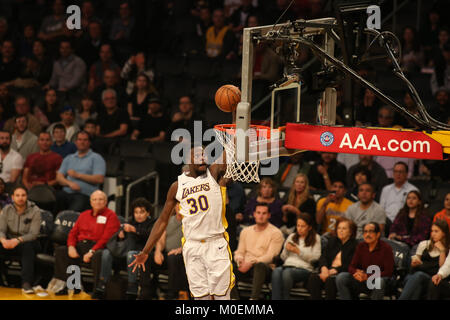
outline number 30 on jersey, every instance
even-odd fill
[[[208,200],[206,196],[204,195],[200,195],[197,199],[195,198],[190,198],[186,200],[189,205],[190,205],[190,209],[189,213],[190,215],[194,215],[198,213],[199,211],[201,212],[205,212],[208,210],[209,206]]]

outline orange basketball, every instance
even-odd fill
[[[231,85],[223,85],[216,91],[215,98],[215,103],[219,109],[225,112],[232,112],[236,110],[237,106],[241,99],[241,92],[238,87]]]

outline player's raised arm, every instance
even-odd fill
[[[155,223],[150,234],[145,246],[141,252],[137,255],[135,255],[135,260],[128,266],[130,267],[134,265],[133,273],[137,267],[142,267],[145,272],[145,263],[148,257],[149,252],[151,251],[166,229],[170,217],[176,204],[177,204],[176,195],[178,187],[178,180],[171,185],[167,197],[162,213]]]

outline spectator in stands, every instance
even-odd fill
[[[296,231],[290,235],[286,240],[280,258],[284,261],[282,266],[277,267],[272,274],[272,300],[289,300],[290,296],[290,290],[296,283],[301,281],[306,282],[314,270],[313,262],[319,259],[321,254],[321,242],[320,237],[313,228],[313,219],[309,214],[300,213],[297,219],[297,224]]]
[[[56,173],[60,167],[63,159],[60,155],[50,150],[52,144],[51,135],[47,132],[41,132],[37,143],[39,148],[39,152],[30,154],[26,159],[24,166],[22,181],[24,185],[28,190],[37,185],[45,184],[49,186],[53,186],[57,184],[56,177]]]
[[[358,195],[359,190],[359,186],[366,183],[370,183],[371,177],[370,170],[369,172],[366,167],[362,166],[353,171],[353,188],[347,191],[346,197],[350,200],[355,202],[359,200]],[[377,194],[375,199],[377,198],[378,192]]]
[[[356,121],[363,125],[376,125],[378,121],[377,116],[379,111],[380,105],[380,100],[378,100],[373,92],[369,89],[365,89],[363,98],[361,102],[356,109]]]
[[[189,290],[188,280],[186,275],[184,262],[182,254],[181,240],[183,236],[181,219],[183,218],[179,213],[179,206],[175,206],[176,214],[170,217],[167,227],[163,234],[156,244],[154,254],[154,263],[164,269],[168,269],[168,285],[166,298],[167,300],[182,299],[188,299],[187,293]]]
[[[12,203],[12,200],[8,193],[5,191],[6,185],[3,179],[1,177],[0,179],[0,210],[6,206],[7,205]]]
[[[82,2],[81,9],[81,29],[76,31],[74,34],[75,37],[78,38],[86,37],[87,33],[88,33],[89,29],[90,22],[95,21],[101,22],[101,20],[96,16],[95,11],[95,7],[93,2],[89,0],[85,0]]]
[[[356,247],[358,243],[355,239],[356,233],[356,226],[353,221],[345,218],[339,218],[336,224],[336,235],[329,237],[325,248],[322,248],[322,253],[319,260],[318,273],[312,273],[308,280],[308,285],[307,285],[311,300],[322,300],[322,288],[325,288],[325,300],[335,300],[337,296],[336,277],[339,273],[348,271],[348,267],[353,257]]]
[[[22,157],[19,153],[15,151],[10,148],[11,140],[11,134],[7,131],[2,130],[0,133],[0,154],[1,158],[0,165],[0,178],[6,183],[11,185],[15,183],[19,177],[21,173],[23,166],[24,161]]]
[[[158,98],[150,98],[148,101],[148,111],[143,115],[139,121],[136,129],[132,132],[131,139],[135,140],[139,139],[151,142],[161,142],[165,141],[166,137],[167,129],[170,125],[170,121],[164,113],[162,109],[161,102]]]
[[[36,32],[33,24],[27,24],[23,27],[22,31],[23,31],[20,37],[18,45],[19,50],[18,51],[18,56],[22,62],[24,62],[26,58],[30,58],[32,55],[32,51],[33,43],[35,38]]]
[[[411,178],[413,176],[415,163],[413,158],[409,158],[397,157],[381,156],[377,156],[373,159],[385,170],[386,175],[388,179],[393,179],[394,177],[394,168],[397,163],[400,162],[406,163],[408,167],[407,178]]]
[[[77,148],[74,143],[71,142],[66,139],[66,129],[64,125],[59,123],[54,126],[52,130],[53,138],[54,143],[52,144],[51,149],[54,152],[58,154],[63,158],[64,158],[68,155],[77,152]]]
[[[144,198],[136,198],[131,205],[131,209],[134,215],[121,227],[120,232],[114,235],[118,238],[118,241],[127,241],[127,246],[126,261],[128,266],[134,259],[134,255],[138,254],[143,249],[153,227],[155,220],[151,214],[151,203]],[[112,273],[114,256],[107,247],[102,253],[101,269],[97,291],[102,294],[104,293],[106,284]],[[149,298],[149,285],[151,278],[150,272],[151,268],[150,266],[151,260],[147,259],[145,271],[140,275],[140,281],[141,291],[140,300]],[[136,298],[139,290],[137,273],[132,272],[133,267],[128,267],[128,285],[126,293],[129,298]]]
[[[117,93],[112,89],[107,89],[103,92],[102,97],[103,105],[105,106],[106,110],[99,113],[97,129],[96,135],[100,137],[107,138],[112,138],[123,137],[127,134],[129,126],[129,117],[127,112],[123,109],[119,108],[117,101]]]
[[[119,17],[115,18],[112,22],[109,34],[109,38],[113,43],[116,51],[118,55],[119,61],[123,62],[130,54],[132,51],[132,47],[134,43],[134,39],[136,24],[135,18],[132,14],[132,10],[129,2],[122,2],[119,7]]]
[[[438,90],[437,91],[435,95],[435,102],[434,106],[431,107],[429,112],[431,116],[435,119],[444,123],[447,123],[450,117],[450,106],[449,91],[443,88],[442,88]]]
[[[206,55],[210,58],[214,58],[225,59],[229,60],[235,57],[237,55],[234,51],[235,41],[235,37],[233,32],[229,26],[225,25],[225,20],[224,13],[222,9],[214,9],[212,17],[213,25],[207,30],[205,40],[205,45]]]
[[[283,216],[282,209],[283,202],[277,198],[277,190],[275,182],[269,177],[264,177],[260,182],[256,190],[257,194],[255,197],[249,199],[246,204],[243,214],[238,212],[236,215],[236,219],[237,223],[246,224],[254,224],[254,218],[253,213],[258,203],[265,203],[269,206],[270,212],[270,223],[278,228],[282,226],[283,222],[282,220]]]
[[[251,15],[255,15],[258,11],[257,8],[252,5],[252,0],[240,0],[241,4],[233,13],[230,17],[230,21],[233,27],[232,29],[237,35],[241,34],[243,29],[247,24],[248,17]]]
[[[421,43],[424,47],[424,51],[426,55],[426,62],[428,66],[430,61],[431,55],[432,47],[438,43],[438,33],[441,28],[442,24],[440,17],[440,13],[435,7],[428,12],[427,18],[424,22],[424,24],[420,30]]]
[[[406,276],[404,286],[401,294],[398,300],[418,300],[425,295],[427,288],[432,276],[436,274],[441,266],[443,265],[450,248],[450,234],[448,224],[444,221],[440,220],[433,223],[431,227],[431,234],[429,240],[424,240],[420,242],[415,253],[411,258],[411,273]]]
[[[208,29],[211,27],[212,23],[211,12],[210,8],[206,6],[202,6],[198,11],[199,11],[196,21],[195,28],[198,39],[204,39]]]
[[[382,234],[384,234],[384,229],[386,222],[386,214],[384,210],[375,200],[375,191],[373,186],[369,183],[364,183],[359,186],[358,191],[358,195],[359,201],[355,203],[348,207],[345,213],[345,217],[351,220],[357,225],[357,230],[356,239],[363,239],[363,229],[366,224],[370,222],[375,222],[379,224],[380,228]]]
[[[37,136],[29,131],[28,128],[27,117],[23,115],[15,116],[15,128],[14,133],[11,138],[11,148],[16,151],[21,155],[23,159],[27,158],[29,154],[36,152],[40,149],[37,144]]]
[[[84,95],[81,100],[81,102],[75,113],[75,121],[76,125],[80,128],[84,128],[86,121],[90,119],[95,120],[97,119],[98,114],[96,111],[95,103],[93,98],[89,95]]]
[[[418,73],[424,65],[424,54],[421,49],[419,40],[415,28],[410,26],[407,26],[403,29],[401,43],[402,51],[402,55],[400,63],[401,67],[404,72],[411,73]]]
[[[428,294],[427,296],[428,300],[433,300],[448,299],[450,296],[450,284],[449,280],[450,272],[450,255],[447,255],[444,264],[440,267],[438,272],[434,275],[429,282],[428,287]],[[448,252],[448,247],[447,250]]]
[[[102,32],[102,24],[98,21],[94,20],[89,22],[87,36],[79,42],[77,50],[78,55],[83,59],[87,66],[87,69],[91,67],[93,63],[99,59],[99,55],[100,47],[105,43]]]
[[[280,163],[278,172],[275,176],[274,179],[280,186],[285,188],[289,188],[293,185],[294,181],[298,174],[302,173],[308,175],[311,166],[304,156],[303,152],[292,155],[289,157],[287,162]]]
[[[111,210],[107,207],[107,197],[104,192],[97,190],[90,195],[90,203],[91,209],[83,210],[69,234],[67,241],[67,246],[60,246],[55,249],[55,260],[54,277],[48,285],[47,291],[53,292],[57,295],[65,295],[69,292],[66,286],[66,280],[68,276],[67,269],[69,265],[87,265],[93,268],[94,274],[94,288],[98,285],[101,263],[102,251],[113,234],[119,230],[120,226],[120,222],[115,212]],[[80,293],[76,288],[74,293]]]
[[[322,198],[317,202],[316,213],[316,220],[317,224],[320,228],[322,234],[328,233],[334,231],[337,220],[339,217],[343,217],[348,207],[354,203],[345,197],[346,191],[345,183],[339,180],[335,180],[332,185],[332,190],[327,196]]]
[[[113,59],[113,53],[112,48],[110,44],[101,44],[99,54],[100,59],[97,61],[90,67],[89,74],[88,92],[92,93],[98,87],[102,85],[104,71],[107,69],[113,70],[118,75],[121,70],[119,66]]]
[[[95,142],[96,132],[97,123],[96,121],[92,119],[87,119],[89,120],[86,120],[83,130],[87,132],[91,137],[91,141],[94,143]]]
[[[70,35],[70,31],[67,29],[66,24],[65,8],[62,0],[55,0],[53,3],[53,14],[44,17],[37,37],[46,42],[55,41],[61,39],[62,37]]]
[[[269,206],[265,203],[258,203],[255,207],[253,213],[255,224],[243,229],[239,238],[238,249],[234,252],[235,272],[237,279],[252,279],[252,288],[251,299],[256,300],[260,299],[262,286],[265,282],[270,280],[271,270],[269,266],[275,257],[279,254],[283,244],[284,239],[282,233],[277,227],[270,223],[271,212]],[[233,296],[237,293],[234,291]]]
[[[77,147],[77,152],[65,157],[57,173],[57,181],[64,188],[61,190],[57,190],[57,203],[58,211],[67,209],[81,212],[89,207],[89,196],[103,183],[106,170],[105,161],[101,156],[90,149],[90,137],[88,133],[81,131],[77,133],[75,143]]]
[[[44,89],[53,88],[59,91],[57,92],[75,95],[80,90],[84,83],[84,79],[86,74],[86,65],[82,59],[73,53],[71,42],[67,40],[64,40],[60,42],[59,54],[60,52],[60,58],[54,62],[51,79]]]
[[[447,193],[444,200],[444,209],[443,209],[434,215],[433,222],[434,222],[440,219],[441,220],[445,220],[450,227],[450,193]]]
[[[430,231],[431,221],[424,207],[422,197],[419,191],[413,190],[408,193],[405,204],[397,215],[390,228],[389,239],[403,242],[412,247],[429,237],[428,236]]]
[[[4,113],[2,118],[6,119],[13,115],[14,105],[14,101],[15,103],[14,97],[11,95],[6,83],[0,83],[0,105],[2,105],[4,109]]]
[[[195,111],[193,101],[191,97],[187,95],[179,97],[179,111],[174,114],[171,121],[169,132],[171,134],[174,130],[179,129],[187,129],[193,138],[194,134],[194,120],[202,121],[202,116]]]
[[[11,31],[9,27],[8,21],[4,16],[0,17],[0,42],[2,42],[7,39],[10,39],[11,37]]]
[[[25,78],[29,78],[33,79],[38,82],[39,85],[42,86],[46,85],[49,81],[51,77],[53,65],[53,62],[50,57],[42,40],[36,39],[33,43],[32,49],[32,53],[31,57],[26,58],[24,68],[22,75]]]
[[[41,216],[40,209],[32,202],[27,200],[27,192],[25,188],[21,187],[16,187],[13,192],[12,197],[13,203],[6,206],[2,209],[2,214],[0,214],[0,255],[1,263],[10,256],[20,256],[21,266],[21,273],[22,289],[24,293],[29,294],[35,293],[32,287],[34,283],[35,277],[34,267],[35,261],[35,256],[39,247],[37,239],[40,232],[41,220]]]
[[[2,130],[4,126],[5,122],[5,118],[4,115],[5,111],[4,107],[0,101],[0,130]]]
[[[60,120],[60,114],[59,116],[60,109],[60,105],[58,99],[56,90],[52,89],[48,89],[45,94],[44,102],[39,106],[35,106],[33,110],[33,115],[38,119],[40,124],[42,128],[47,128],[51,124]]]
[[[450,62],[450,42],[448,41],[443,45],[442,54],[443,58],[434,63],[436,64],[434,71],[431,78],[431,89],[434,96],[439,89],[444,88],[446,90],[450,90],[450,66],[449,68]],[[448,39],[448,31],[445,31],[447,34],[446,38]]]
[[[394,179],[393,183],[388,185],[383,188],[380,198],[380,203],[381,207],[385,210],[387,217],[392,222],[394,221],[400,209],[404,206],[407,195],[410,191],[414,190],[418,191],[417,187],[409,183],[407,180],[408,165],[403,162],[397,162],[394,167]]]
[[[115,71],[110,69],[105,69],[103,76],[103,83],[101,86],[97,87],[93,94],[93,96],[98,112],[104,111],[105,107],[103,104],[102,96],[104,91],[107,89],[113,89],[116,93],[117,99],[116,97],[117,103],[120,109],[126,109],[127,98],[126,97],[125,91],[121,84],[119,83],[119,79],[118,75]]]
[[[126,94],[131,95],[135,89],[135,86],[138,75],[143,74],[147,76],[151,83],[154,83],[155,77],[153,69],[148,65],[148,61],[144,53],[145,52],[137,52],[136,54],[131,56],[126,62],[123,67],[120,74],[121,78],[127,81]]]
[[[15,116],[22,115],[25,115],[27,119],[28,129],[30,131],[34,134],[37,135],[41,132],[41,127],[37,118],[30,113],[30,104],[29,99],[24,96],[17,96],[15,100]],[[4,126],[4,130],[9,131],[11,134],[14,133],[15,127],[15,117],[12,117],[6,121]]]
[[[335,153],[321,152],[321,158],[318,162],[313,165],[309,172],[308,179],[309,177],[310,186],[312,190],[325,190],[332,191],[332,181],[340,180],[341,181],[346,181],[346,169],[344,165],[340,163],[336,160],[337,155]]]
[[[131,120],[139,121],[148,111],[149,100],[156,96],[156,90],[153,86],[150,80],[145,73],[141,73],[143,74],[139,74],[136,80],[135,89],[130,96],[127,108],[130,119]]]
[[[378,196],[384,186],[388,184],[388,179],[385,171],[383,167],[382,167],[375,161],[373,156],[369,155],[359,155],[359,163],[351,167],[350,168],[347,173],[347,188],[351,189],[356,186],[354,181],[355,173],[359,168],[363,167],[367,169],[370,173],[369,181],[373,185]]]
[[[22,67],[20,61],[16,58],[15,51],[15,47],[13,41],[9,40],[4,40],[1,46],[0,72],[0,82],[10,82],[18,78],[20,74]]]
[[[361,292],[369,294],[372,300],[381,300],[383,299],[388,279],[392,276],[394,269],[394,260],[393,251],[390,245],[380,239],[381,235],[381,229],[377,222],[370,222],[364,226],[363,232],[364,236],[364,241],[359,243],[356,248],[354,255],[347,272],[339,273],[336,279],[336,283],[340,300],[356,300]],[[368,268],[373,265],[377,265],[380,269],[379,287],[370,290],[366,282],[369,276]]]
[[[47,128],[47,132],[53,133],[53,129],[56,124],[61,124],[65,127],[66,135],[66,139],[69,141],[73,141],[76,134],[80,131],[80,127],[75,123],[75,112],[73,107],[69,105],[65,105],[60,111],[60,117],[61,121],[52,124]]]
[[[374,125],[378,127],[388,128],[392,128],[394,125],[395,112],[394,111],[391,107],[387,105],[382,105],[384,106],[379,107],[378,112],[377,121]]]
[[[283,202],[287,204],[282,205],[283,219],[284,224],[285,222],[285,226],[282,230],[286,236],[290,234],[294,231],[296,223],[297,218],[300,213],[305,213],[311,215],[313,222],[313,226],[316,230],[315,216],[316,204],[309,192],[309,183],[308,179],[306,175],[300,172],[296,177],[291,187],[289,192],[285,198]]]
[[[419,118],[421,117],[417,105],[413,99],[412,98],[410,93],[406,92],[404,96],[403,103],[404,101],[404,106],[409,113]],[[400,123],[402,127],[406,128],[419,129],[419,128],[418,124],[414,121],[408,118],[406,120],[404,117]]]

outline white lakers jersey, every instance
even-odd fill
[[[183,217],[182,221],[183,227],[183,232],[185,240],[196,240],[200,241],[212,237],[224,234],[227,224],[225,217],[226,203],[226,188],[220,186],[216,180],[211,175],[208,168],[205,174],[196,178],[188,176],[184,173],[178,176],[178,188],[176,198],[179,201],[180,213]]]

